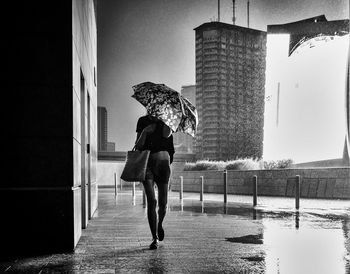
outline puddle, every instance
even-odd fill
[[[226,205],[221,202],[216,202],[208,201],[202,202],[194,200],[184,200],[182,204],[177,201],[170,206],[170,211],[185,211],[200,214],[212,215],[221,214],[231,217],[233,223],[236,219],[253,220],[259,220],[263,226],[263,230],[261,234],[253,235],[250,234],[239,237],[225,238],[226,241],[234,243],[251,244],[255,244],[262,248],[263,255],[249,256],[240,258],[253,263],[264,263],[264,273],[288,273],[309,274],[313,273],[322,274],[350,274],[350,216],[347,208],[334,211],[328,208],[324,209],[316,208],[301,209],[300,211],[296,211],[292,208],[253,207],[249,205],[230,203]]]
[[[263,219],[264,231],[264,245],[266,245],[265,254],[265,259],[266,273],[324,273],[345,274],[348,266],[345,258],[349,251],[346,247],[346,239],[342,223],[338,222],[323,220],[323,222],[305,219],[301,221],[298,229],[289,226],[281,225],[278,221],[269,219]]]
[[[235,243],[252,244],[263,244],[263,234],[258,234],[256,235],[248,235],[239,237],[227,238],[226,237],[226,241],[232,242]]]

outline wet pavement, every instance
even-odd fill
[[[301,207],[299,211],[294,210],[294,200],[287,198],[259,197],[258,207],[252,208],[252,197],[231,195],[228,198],[228,204],[224,205],[222,195],[204,194],[205,202],[200,202],[198,193],[185,193],[183,203],[180,202],[178,193],[170,193],[169,208],[164,224],[165,238],[157,250],[148,250],[151,239],[147,221],[146,209],[143,205],[142,192],[138,191],[134,200],[130,190],[123,190],[115,200],[113,189],[99,189],[99,209],[85,230],[74,252],[24,258],[0,263],[0,272],[11,273],[294,273],[328,273],[350,273],[350,201],[308,200],[301,200]]]

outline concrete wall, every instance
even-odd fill
[[[117,186],[120,187],[121,182],[125,187],[131,184],[120,179],[120,176],[124,167],[126,152],[107,152],[103,151],[98,153],[97,172],[97,181],[99,187],[114,187],[114,173],[117,173]],[[185,154],[175,153],[174,157],[174,161],[171,166],[172,174],[176,174],[181,171],[182,171],[186,161],[190,162],[194,160],[194,154]],[[172,182],[172,176],[169,181]]]
[[[290,197],[294,196],[295,190],[296,175],[301,175],[301,197],[310,198],[350,199],[350,168],[321,168],[319,169],[292,169],[270,170],[242,171],[228,171],[227,179],[228,185],[228,194],[235,194],[252,195],[252,184],[254,175],[258,175],[258,195],[271,196],[283,196]],[[180,182],[179,176],[183,176],[184,180],[183,186],[185,191],[190,192],[199,192],[201,179],[200,176],[204,176],[204,191],[207,193],[223,193],[223,171],[183,171],[173,174],[173,179],[172,190],[178,191]]]
[[[119,177],[121,176],[124,166],[124,161],[117,161],[99,160],[97,163],[97,177],[98,187],[110,187],[114,188],[115,186],[115,173],[117,174],[116,177],[117,188],[120,189],[121,184],[123,188],[131,187],[131,183],[130,182],[126,182]],[[183,170],[184,163],[176,163],[176,162],[171,165],[172,174],[177,170]],[[172,176],[170,179],[170,184],[172,181]]]
[[[96,175],[97,163],[97,68],[97,33],[94,3],[92,0],[85,1],[77,0],[72,0],[72,33],[73,87],[72,91],[73,105],[73,137],[74,179],[74,185],[81,185],[82,211],[82,227],[85,228],[89,219],[91,218],[97,207],[97,179]],[[81,230],[80,227],[77,231]]]
[[[116,172],[117,176],[117,185],[119,189],[121,183],[124,185],[129,183],[122,181],[120,178],[122,171],[124,167],[124,162],[109,161],[105,161],[99,160],[97,163],[97,178],[98,186],[101,187],[114,187],[115,183],[114,173],[115,174]]]

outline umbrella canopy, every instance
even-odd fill
[[[193,136],[195,135],[198,122],[198,118],[196,109],[191,103],[191,102],[184,97],[178,92],[163,84],[157,84],[150,82],[146,82],[133,86],[134,93],[132,96],[144,106],[149,114],[159,119],[169,126],[173,132],[183,132]]]
[[[183,105],[183,107],[185,114],[182,119],[179,126],[177,131],[183,132],[188,134],[192,136],[194,136],[196,132],[198,123],[198,117],[197,112],[195,108],[189,100],[184,97],[182,97]]]

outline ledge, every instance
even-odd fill
[[[253,170],[239,171],[229,170],[227,173],[228,194],[252,195],[253,187],[253,176],[256,175],[258,180],[258,191],[259,195],[270,196],[293,197],[295,192],[296,175],[299,175],[301,179],[301,197],[309,198],[332,199],[350,199],[350,167],[340,168],[287,169],[269,170]],[[223,171],[209,171],[177,171],[172,174],[172,189],[178,191],[180,187],[180,180],[179,176],[183,176],[183,191],[191,192],[200,190],[200,176],[204,176],[204,191],[207,193],[215,193],[219,194],[223,193],[223,188],[224,182]]]
[[[101,161],[110,161],[123,162],[125,161],[127,152],[125,151],[117,151],[113,152],[107,151],[99,151],[98,154],[98,160]],[[174,162],[191,162],[195,161],[195,154],[191,153],[175,153],[174,156]]]

